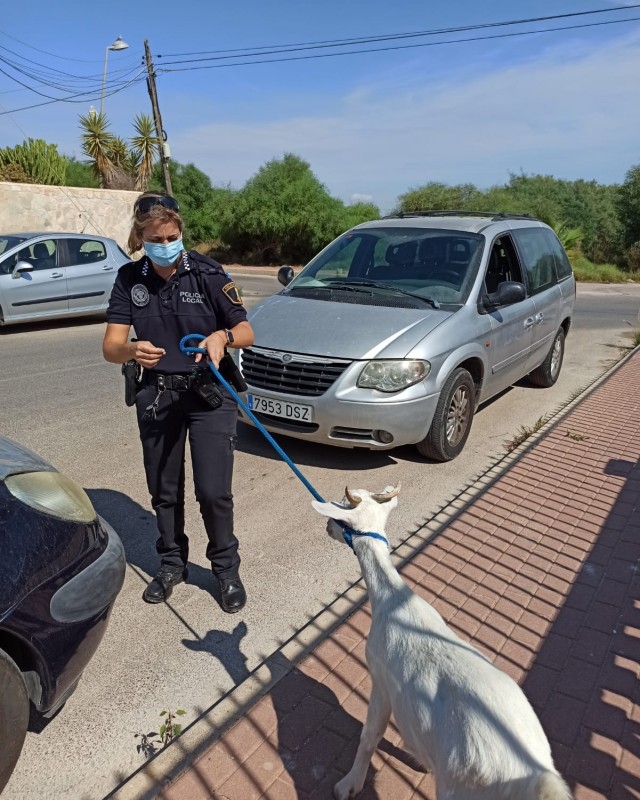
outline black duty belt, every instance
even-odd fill
[[[193,387],[196,382],[202,380],[203,371],[181,374],[163,374],[145,371],[142,381],[148,385],[161,386],[167,389],[177,391],[185,391]]]

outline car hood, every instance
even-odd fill
[[[392,358],[403,358],[429,333],[451,316],[453,312],[429,308],[397,308],[316,300],[274,294],[250,311],[249,320],[254,330],[256,346],[278,350],[347,359]]]
[[[0,479],[4,480],[8,475],[26,472],[39,471],[56,471],[55,468],[31,450],[6,437],[0,436]]]

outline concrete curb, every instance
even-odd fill
[[[367,598],[363,580],[358,580],[330,603],[255,669],[248,678],[217,701],[189,726],[175,742],[133,773],[103,799],[116,798],[120,800],[150,800],[186,770],[263,696],[267,693],[301,660],[335,629],[363,605]],[[621,367],[636,352],[636,348],[620,358],[564,405],[560,406],[540,429],[512,451],[500,457],[482,473],[470,481],[450,501],[393,549],[392,556],[398,568],[406,564],[497,479],[505,474],[516,462],[580,403]]]

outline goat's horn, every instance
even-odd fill
[[[401,487],[399,482],[398,485],[390,491],[388,492],[377,494],[372,494],[372,498],[379,503],[387,502],[398,495]]]
[[[345,488],[345,495],[347,499],[352,506],[356,506],[363,500],[360,497],[352,495],[349,490],[347,485]]]

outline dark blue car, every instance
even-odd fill
[[[123,547],[117,534],[96,512],[83,489],[36,454],[7,438],[0,436],[0,740],[0,793],[8,781],[20,754],[28,727],[31,705],[38,714],[49,717],[56,713],[71,694],[104,635],[115,599],[123,583],[126,563]]]

